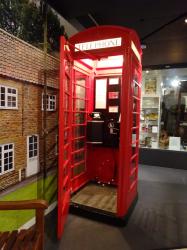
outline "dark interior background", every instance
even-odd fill
[[[157,66],[155,68],[187,66],[187,23],[184,22],[185,17],[187,18],[187,0],[130,0],[107,0],[103,0],[85,1],[81,0],[77,1],[70,0],[66,1],[60,0],[48,0],[47,2],[65,18],[80,30],[89,27],[97,25],[119,25],[129,27],[135,29],[140,36],[142,44],[146,44],[146,49],[143,50],[143,64],[144,68]]]

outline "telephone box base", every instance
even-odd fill
[[[94,208],[83,205],[77,204],[73,202],[70,203],[70,213],[83,217],[97,221],[103,222],[111,225],[120,226],[124,226],[127,224],[130,217],[135,207],[138,200],[138,193],[137,195],[128,210],[128,211],[125,216],[121,217],[117,217],[114,213],[110,213],[110,212],[99,209]]]

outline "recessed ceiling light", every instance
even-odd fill
[[[172,81],[171,84],[173,87],[178,87],[180,83],[180,81],[179,81],[175,79],[175,80]]]
[[[145,44],[141,44],[141,48],[144,49],[148,48],[147,47],[147,45]]]
[[[185,18],[184,22],[187,23],[187,18]]]

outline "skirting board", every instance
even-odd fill
[[[187,151],[176,151],[170,150],[154,149],[144,148],[140,148],[139,160],[139,164],[156,166],[163,167],[178,169],[187,169],[187,163],[186,165],[187,159]]]

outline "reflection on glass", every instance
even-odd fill
[[[185,68],[179,68],[177,69],[154,70],[147,72],[149,71],[143,73],[143,84],[142,107],[142,111],[141,126],[140,135],[142,139],[142,145],[145,145],[145,142],[151,146],[156,145],[161,148],[166,149],[170,148],[169,141],[176,138],[180,138],[181,145],[180,150],[187,150],[187,73],[186,75],[187,69]]]

